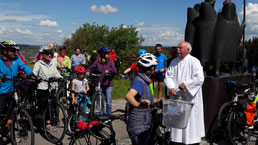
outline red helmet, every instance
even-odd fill
[[[132,54],[132,58],[135,58],[137,56],[133,55]]]
[[[86,73],[86,71],[84,67],[82,66],[78,66],[75,68],[75,72],[82,73]]]

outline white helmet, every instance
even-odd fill
[[[149,53],[145,53],[138,57],[136,65],[139,67],[142,67],[147,68],[152,66],[156,66],[158,65],[158,61],[154,55]]]
[[[40,53],[51,52],[52,52],[52,49],[45,45],[43,46],[41,46],[39,50]]]

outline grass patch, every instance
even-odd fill
[[[129,88],[130,88],[131,82],[130,80],[123,79],[119,80],[115,79],[113,81],[113,90],[112,99],[123,99],[127,93]]]
[[[124,99],[124,98],[127,93],[129,88],[130,88],[131,82],[131,81],[125,79],[117,80],[119,79],[114,79],[113,82],[113,90],[112,99]],[[162,95],[165,99],[165,83],[163,86],[162,93]],[[154,92],[154,98],[157,98],[157,93],[158,95],[157,90],[158,90],[157,88]]]

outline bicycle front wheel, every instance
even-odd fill
[[[68,133],[68,135],[72,135],[75,131],[77,127],[77,124],[80,122],[86,122],[87,120],[87,116],[85,112],[81,111],[79,111],[78,114],[71,114],[68,119],[68,125],[67,123],[68,127],[67,125]]]
[[[97,119],[96,116],[100,114],[102,114],[103,109],[102,106],[103,108],[102,103],[103,103],[101,99],[102,99],[102,98],[101,94],[97,94],[97,96],[96,94],[94,98],[93,96],[92,103],[92,104],[90,108],[90,117],[92,120],[96,120]]]
[[[103,142],[97,138],[94,137],[90,135],[85,132],[81,132],[76,134],[75,134],[73,138],[71,140],[69,144],[70,145],[99,145],[103,144]]]
[[[218,116],[217,120],[218,122],[218,126],[222,128],[226,128],[227,126],[227,121],[229,113],[231,107],[230,105],[231,103],[229,102],[227,102],[223,104],[220,108],[219,113],[218,111]]]
[[[63,139],[65,135],[67,127],[67,119],[66,117],[64,108],[60,103],[56,102],[51,102],[44,112],[43,115],[42,119],[43,121],[43,129],[48,140],[53,143],[56,144],[62,142]]]
[[[246,124],[245,120],[244,116],[245,118],[244,112],[238,112],[234,111],[229,114],[227,129],[228,133],[228,135],[229,139],[232,145],[248,145],[248,144],[250,140],[251,135],[251,131]]]
[[[29,114],[23,109],[19,109],[15,115],[14,114],[14,119],[12,120],[11,129],[11,136],[12,142],[16,145],[34,145],[35,140],[34,133],[33,123],[31,118]]]

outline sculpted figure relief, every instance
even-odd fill
[[[212,65],[215,67],[213,75],[219,76],[222,62],[232,63],[236,63],[240,60],[239,56],[241,52],[239,52],[239,46],[243,33],[244,24],[240,25],[238,19],[236,12],[236,7],[234,3],[230,0],[224,0],[222,11],[216,14],[214,7],[216,0],[206,0],[200,4],[196,4],[193,8],[188,8],[188,14],[186,27],[185,34],[185,40],[191,43],[193,47],[192,55],[198,58],[201,62],[202,66]],[[205,71],[208,71],[206,67]]]

